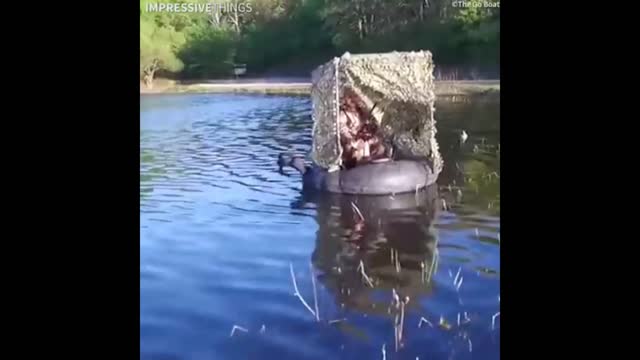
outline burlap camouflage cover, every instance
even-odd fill
[[[408,157],[423,157],[431,160],[434,172],[439,173],[442,168],[442,161],[437,144],[434,111],[435,98],[432,54],[428,50],[417,52],[397,52],[377,54],[362,54],[354,55],[347,53],[320,66],[312,72],[312,84],[311,95],[313,103],[312,117],[314,121],[313,132],[312,160],[319,166],[332,170],[340,168],[342,160],[338,119],[340,99],[346,89],[353,90],[370,108],[375,106],[372,116],[378,123],[383,139],[394,146],[397,155]]]

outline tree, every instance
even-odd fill
[[[211,77],[229,74],[232,64],[236,62],[247,64],[249,71],[256,73],[295,73],[306,72],[316,65],[347,50],[353,53],[394,51],[431,50],[440,69],[448,69],[455,73],[487,65],[493,68],[499,64],[500,41],[499,36],[500,21],[499,8],[469,7],[455,7],[451,0],[232,0],[221,2],[207,0],[163,0],[163,4],[188,4],[191,8],[215,5],[212,12],[184,12],[176,11],[146,12],[146,4],[159,5],[151,0],[140,0],[141,44],[141,76],[149,87],[158,71],[177,72],[179,76],[192,78]]]
[[[226,28],[220,29],[208,24],[204,24],[191,30],[187,35],[188,41],[182,49],[179,54],[180,59],[186,64],[183,73],[186,77],[193,78],[207,78],[226,75],[230,74],[234,64],[237,45],[237,37],[232,29]]]
[[[140,0],[140,75],[148,88],[152,87],[155,74],[159,70],[164,70],[172,72],[178,72],[183,69],[183,64],[177,56],[177,54],[186,41],[184,32],[192,26],[194,21],[192,17],[187,14],[175,12],[147,12],[146,7],[148,0]],[[175,3],[183,3],[186,1],[169,1]]]
[[[185,40],[184,36],[171,27],[165,26],[158,26],[153,20],[141,19],[140,30],[140,67],[141,75],[147,87],[151,88],[156,71],[161,69],[174,72],[180,71],[183,67],[183,63],[179,59],[176,54],[180,47],[184,44]]]

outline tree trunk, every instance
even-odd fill
[[[145,85],[148,89],[152,89],[153,87],[153,74],[147,73],[146,75],[145,73],[144,80]]]
[[[238,18],[236,13],[236,19],[234,23],[236,33],[239,34],[240,34],[240,27]]]
[[[211,14],[209,21],[212,26],[217,29],[221,28],[221,14],[219,9],[214,9],[214,10]]]
[[[238,1],[234,1],[234,2],[230,4],[229,10],[227,12],[227,17],[230,21],[234,27],[235,32],[238,34],[240,33],[240,21],[238,11]]]
[[[367,34],[371,34],[374,33],[375,29],[374,23],[375,19],[373,12],[370,16],[370,17],[366,31]]]
[[[154,65],[149,66],[144,72],[144,81],[145,85],[148,89],[152,89],[153,88],[153,84],[154,74],[156,70]]]
[[[231,14],[230,17],[236,33],[240,33],[239,19],[237,11],[234,10]]]

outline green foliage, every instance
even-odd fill
[[[228,30],[204,26],[200,26],[189,34],[189,42],[182,50],[179,55],[183,62],[187,65],[183,71],[183,75],[188,78],[206,78],[226,76],[232,71],[236,49],[236,43],[235,34]]]
[[[146,1],[141,0],[140,33],[140,74],[149,87],[157,70],[163,70],[177,72],[183,69],[183,64],[177,56],[177,53],[184,44],[186,40],[184,34],[176,29],[176,24],[180,23],[179,18],[170,18],[174,14],[160,13],[147,13],[145,9]]]
[[[291,68],[298,64],[318,64],[347,50],[353,53],[364,52],[405,51],[427,49],[433,52],[438,65],[499,65],[499,37],[500,29],[499,8],[453,7],[451,0],[247,0],[240,1],[251,6],[251,12],[183,13],[168,12],[148,13],[145,8],[146,0],[141,0],[141,73],[155,66],[166,71],[180,71],[181,77],[198,78],[229,76],[233,63],[246,63],[250,72],[261,73],[276,68]],[[172,0],[171,3],[208,3],[208,0]]]
[[[240,46],[240,61],[247,63],[251,69],[258,72],[289,63],[293,61],[304,62],[321,57],[325,54],[334,52],[330,36],[323,28],[323,22],[318,13],[323,0],[307,0],[289,8],[280,10],[284,14],[279,18],[271,18],[262,23],[256,23],[247,27]]]

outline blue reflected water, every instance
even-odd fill
[[[141,96],[141,158],[140,323],[141,359],[382,359],[383,346],[388,359],[499,359],[500,332],[499,310],[500,265],[499,246],[499,113],[496,105],[443,103],[438,105],[439,137],[446,167],[438,186],[421,193],[374,198],[325,196],[317,198],[301,196],[300,176],[292,172],[282,176],[276,166],[277,153],[285,151],[308,153],[311,142],[311,102],[305,97],[194,94]],[[315,312],[311,270],[315,275],[319,322],[294,294],[291,269],[303,298]],[[403,311],[392,303],[394,290],[407,302]],[[464,127],[472,137],[460,146],[457,131]],[[395,324],[402,321],[402,338],[396,350]],[[363,214],[357,215],[351,203]]]

